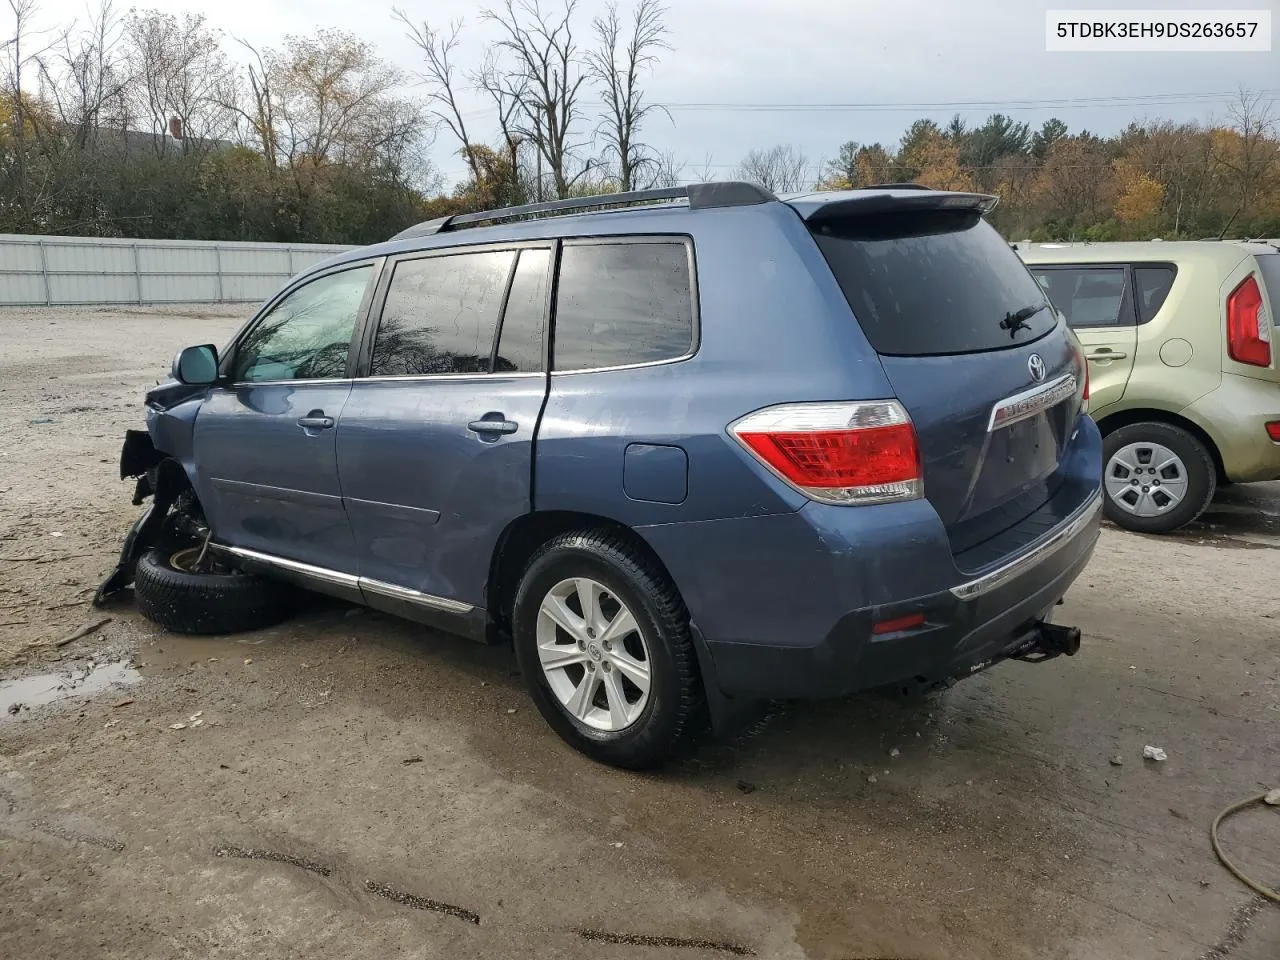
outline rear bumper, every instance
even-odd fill
[[[900,603],[858,609],[845,614],[818,644],[804,647],[706,640],[720,691],[735,697],[802,699],[831,697],[903,682],[925,684],[973,674],[1009,656],[1023,646],[1088,563],[1096,544],[1101,517],[1101,496],[1094,496],[1074,515],[1015,560],[949,589]],[[872,634],[873,623],[921,612],[927,619],[922,627],[883,635]]]
[[[1250,482],[1280,479],[1280,445],[1270,440],[1265,427],[1266,422],[1280,420],[1280,384],[1224,372],[1219,386],[1181,412],[1202,427],[1218,447],[1227,478],[1234,482]]]
[[[1042,507],[987,543],[998,550],[967,548],[956,554],[947,530],[928,499],[853,508],[811,502],[791,513],[636,527],[668,569],[684,599],[694,627],[708,692],[753,699],[829,697],[913,679],[940,680],[978,670],[1017,650],[1035,623],[1065,594],[1092,554],[1100,522],[1102,441],[1095,422],[1082,415],[1059,470],[1057,490]],[[895,633],[875,634],[873,625],[913,614],[925,614],[925,624]]]

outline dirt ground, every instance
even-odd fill
[[[182,344],[225,340],[245,311],[37,311],[0,313],[0,704],[25,703],[13,716],[0,709],[0,958],[568,958],[656,960],[740,955],[821,960],[1114,960],[1276,960],[1280,955],[1280,910],[1247,892],[1211,855],[1207,825],[1226,804],[1280,784],[1280,484],[1226,491],[1202,523],[1179,537],[1149,538],[1105,529],[1094,561],[1059,612],[1087,632],[1081,655],[1039,666],[1003,664],[923,706],[871,698],[778,708],[744,735],[707,745],[664,772],[637,776],[594,765],[555,739],[525,697],[509,653],[319,599],[304,616],[269,631],[226,639],[166,636],[125,607],[80,640],[55,643],[102,618],[87,602],[137,511],[115,471],[123,429],[141,424],[141,395]],[[1280,815],[1258,807],[1225,827],[1226,845],[1261,881],[1280,883]],[[1166,749],[1167,762],[1143,761],[1145,744]]]

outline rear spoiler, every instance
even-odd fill
[[[926,190],[918,188],[895,185],[885,190],[870,189],[812,194],[787,201],[807,223],[813,223],[879,213],[953,209],[973,210],[985,215],[997,206],[998,197],[983,194]]]

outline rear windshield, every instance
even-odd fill
[[[1024,344],[1049,332],[1057,321],[1051,307],[1032,312],[1046,297],[1019,258],[997,232],[974,211],[944,210],[882,213],[819,225],[813,233],[867,338],[877,353],[891,355],[935,355],[990,351]]]
[[[1256,260],[1260,269],[1270,302],[1273,324],[1280,326],[1280,253],[1257,255]]]

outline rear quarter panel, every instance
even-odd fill
[[[637,216],[634,229],[612,231],[622,235],[683,235],[693,237],[700,341],[693,357],[676,362],[608,370],[554,373],[536,444],[535,505],[537,510],[569,510],[597,514],[630,526],[770,515],[796,511],[808,501],[761,466],[728,435],[728,424],[748,413],[776,403],[817,400],[872,399],[893,396],[879,361],[851,317],[846,301],[799,216],[781,203],[693,213],[680,217],[666,215],[650,224]],[[679,446],[688,454],[687,494],[681,503],[663,503],[629,498],[624,491],[624,452],[633,443]]]
[[[1095,417],[1102,420],[1109,413],[1129,409],[1154,409],[1177,413],[1217,387],[1221,381],[1224,346],[1224,324],[1219,290],[1222,283],[1223,264],[1220,259],[1191,257],[1176,261],[1177,275],[1174,285],[1159,312],[1153,319],[1137,327],[1137,355],[1123,399],[1111,408],[1094,410]],[[1178,340],[1190,345],[1191,356],[1184,364],[1174,365],[1169,361],[1178,359],[1177,352],[1187,350]]]

